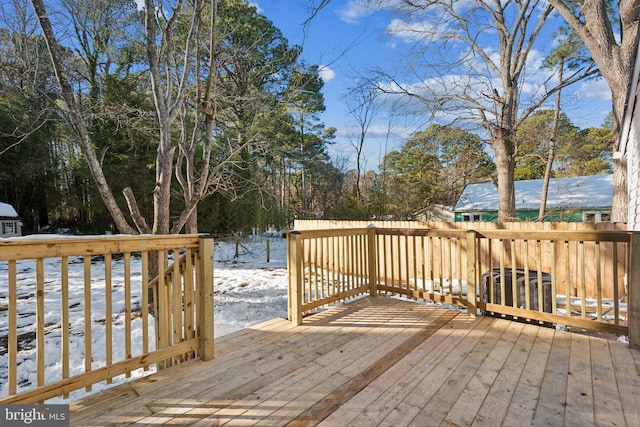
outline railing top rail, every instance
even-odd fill
[[[632,232],[628,231],[616,231],[576,230],[479,230],[473,230],[481,237],[492,239],[536,240],[555,241],[576,241],[621,242],[630,242]]]
[[[11,260],[44,258],[66,256],[76,256],[100,254],[115,254],[128,252],[162,250],[176,248],[198,247],[198,239],[203,236],[196,234],[183,234],[179,235],[148,235],[132,236],[124,235],[102,236],[29,236],[28,238],[0,239],[0,260]]]
[[[376,235],[425,236],[455,238],[463,238],[470,232],[475,232],[478,237],[492,239],[532,240],[549,241],[582,241],[605,242],[620,242],[625,243],[630,242],[632,231],[596,230],[524,230],[506,229],[502,230],[472,229],[426,229],[404,228],[374,228]],[[355,228],[351,229],[294,230],[287,233],[300,234],[303,239],[324,238],[329,237],[362,235],[366,234],[371,228]]]
[[[286,233],[292,235],[299,234],[302,239],[324,238],[327,237],[350,236],[357,235],[366,235],[368,230],[367,228],[355,228],[351,229],[335,229],[313,230],[293,230]]]
[[[392,235],[415,236],[447,237],[448,238],[465,238],[469,230],[465,229],[414,229],[406,228],[408,229],[400,228],[395,229],[387,228],[376,228],[375,230],[377,235]]]

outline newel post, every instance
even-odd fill
[[[632,232],[631,235],[629,263],[628,284],[628,322],[629,346],[640,350],[640,232]]]
[[[377,256],[376,233],[376,228],[373,224],[368,226],[367,235],[367,244],[368,264],[369,288],[370,296],[374,297],[377,296],[377,285],[378,281],[377,272]]]
[[[302,258],[302,237],[300,231],[293,231],[287,234],[287,259],[288,281],[288,317],[292,322],[296,326],[302,325],[302,283],[303,279]]]
[[[199,268],[197,274],[198,297],[197,316],[197,327],[200,343],[199,348],[200,358],[205,361],[213,359],[214,355],[214,288],[213,284],[214,280],[214,239],[209,236],[202,236],[199,240]]]
[[[477,314],[476,280],[477,275],[476,272],[476,258],[477,254],[476,239],[476,232],[473,230],[467,230],[467,246],[466,250],[467,268],[467,308],[469,316],[475,318]]]

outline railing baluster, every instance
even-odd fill
[[[385,286],[388,286],[388,262],[389,262],[387,241],[391,237],[383,234],[381,238],[382,240],[382,262],[380,263],[382,268],[383,282]],[[385,289],[385,295],[388,293]]]
[[[113,363],[112,356],[112,312],[113,314],[112,305],[112,254],[105,254],[104,262],[105,264],[105,292],[104,290],[105,298],[105,357],[107,366],[109,366]],[[107,380],[107,385],[112,383],[111,379]]]
[[[578,253],[580,278],[579,279],[580,292],[581,304],[581,317],[586,320],[586,287],[585,264],[584,257],[585,253],[584,246],[584,242],[580,240]]]
[[[458,285],[458,296],[462,301],[463,297],[462,282],[463,273],[462,244],[462,239],[458,238],[456,239],[457,245],[457,257],[458,265],[457,269]]]
[[[329,254],[330,254],[329,247],[329,238],[325,237],[322,240],[321,249],[322,247],[322,260],[323,264],[322,277],[321,285],[319,291],[319,297],[322,298],[326,297],[329,291],[331,284],[331,276]]]
[[[431,299],[435,301],[435,285],[434,260],[435,256],[434,247],[434,242],[433,244],[434,239],[432,236],[428,236],[428,257],[429,262],[428,266],[429,274],[429,278],[431,282]]]
[[[525,299],[524,304],[518,300],[516,304],[516,295],[519,299],[519,296],[517,290],[517,285],[513,286],[513,297],[514,307],[522,306],[528,310],[532,309],[531,305],[530,290],[530,282],[531,278],[529,276],[529,241],[525,239],[524,244],[524,293]],[[512,279],[516,276],[512,269]]]
[[[489,274],[488,281],[489,279],[489,288],[487,291],[487,300],[484,302],[494,302],[495,282],[493,275],[493,270],[494,266],[493,259],[493,239],[487,239],[487,247],[489,266],[488,270]]]
[[[130,252],[124,252],[124,290],[125,294],[124,301],[125,304],[124,309],[125,339],[125,358],[129,360],[132,356],[131,321],[132,321],[131,298],[131,256]],[[127,371],[126,378],[130,378],[130,371]],[[111,319],[111,314],[109,317],[109,324]]]
[[[374,297],[377,296],[378,278],[379,271],[378,270],[377,236],[374,228],[369,228],[367,231],[367,235],[366,239],[367,243],[368,277],[369,294]]]
[[[566,299],[566,313],[567,317],[572,317],[572,297],[570,275],[570,265],[569,246],[569,242],[565,240],[564,245],[565,272],[565,277],[566,287],[565,291]]]
[[[183,311],[184,315],[184,339],[188,340],[196,337],[194,324],[195,320],[195,315],[194,310],[195,306],[194,285],[194,265],[193,260],[194,254],[192,248],[187,248],[184,257],[184,272],[183,276],[184,284],[184,307]],[[194,357],[192,351],[188,355],[189,359]]]
[[[500,252],[500,284],[499,282],[500,288],[500,304],[507,306],[506,299],[506,287],[507,285],[505,279],[505,256],[506,258],[505,250],[505,246],[506,242],[501,239]],[[513,269],[512,272],[513,274]]]
[[[476,261],[478,253],[476,245],[477,242],[476,237],[476,232],[470,229],[467,233],[467,253],[474,255],[467,257],[467,305],[468,315],[473,318],[475,318],[477,314],[476,278]]]
[[[70,374],[70,338],[69,297],[69,273],[68,256],[62,256],[61,259],[61,335],[62,379],[68,379]],[[63,398],[68,398],[68,393],[64,393]]]
[[[15,260],[9,260],[8,263],[8,320],[8,380],[8,386],[9,394],[13,395],[17,393],[17,354],[18,350],[17,345],[17,268]]]
[[[445,292],[444,273],[444,242],[443,237],[440,236],[438,239],[439,253],[439,274],[440,294],[440,298],[441,302],[445,302],[444,296]]]
[[[451,238],[447,238],[447,245],[449,249],[448,254],[448,276],[447,276],[449,284],[449,294],[453,296],[454,295],[453,286],[453,269],[455,257],[454,248],[453,243]]]
[[[149,268],[148,251],[141,251],[141,291],[142,305],[141,310],[142,332],[142,350],[143,354],[149,353],[149,294],[154,290],[149,288]],[[147,370],[149,369],[149,365],[145,365],[143,369]],[[155,298],[154,301],[158,301]]]
[[[596,279],[596,289],[597,313],[597,317],[598,321],[602,321],[603,312],[602,311],[602,292],[601,261],[600,242],[595,242],[595,265],[596,269],[595,273]]]
[[[544,312],[544,295],[542,271],[542,244],[540,240],[536,240],[536,258],[537,280],[538,309],[539,312]],[[556,297],[551,297],[554,299]]]
[[[417,241],[418,237],[416,236],[411,236],[411,240],[413,249],[413,285],[412,289],[418,290],[418,246]]]
[[[91,256],[87,255],[83,255],[84,281],[84,319],[85,363],[85,373],[92,371],[92,345],[91,341],[92,337],[91,330],[92,323],[91,316]],[[91,385],[86,387],[86,391],[91,391],[92,389]]]
[[[349,279],[348,277],[349,289],[347,290],[351,291],[357,287],[357,270],[355,245],[356,241],[356,236],[351,235],[347,237],[349,243],[348,247],[349,271]]]
[[[182,281],[180,271],[180,256],[178,248],[173,248],[173,275],[171,284],[172,292],[172,305],[173,333],[171,345],[175,345],[182,341],[183,319],[183,296]],[[183,361],[183,356],[174,357],[173,364]]]
[[[614,324],[619,326],[620,320],[620,299],[618,287],[619,287],[618,272],[618,250],[617,245],[618,245],[615,241],[612,246],[613,270],[613,279],[614,287],[613,291],[614,307]],[[628,295],[627,300],[628,302]],[[628,263],[631,264],[631,262]]]
[[[319,299],[319,289],[321,285],[322,281],[322,277],[323,271],[322,267],[321,252],[320,248],[321,242],[319,238],[314,241],[314,249],[315,254],[314,258],[315,272],[314,279],[315,277],[313,294],[315,299]]]
[[[517,264],[516,247],[516,243],[515,239],[510,239],[509,242],[510,242],[511,264],[511,278],[512,300],[512,306],[516,307],[517,283],[517,279],[516,268]]]
[[[335,236],[331,236],[330,241],[330,257],[331,279],[331,284],[328,290],[328,296],[338,295],[337,286],[338,271],[338,266],[336,262],[337,250],[337,239]]]
[[[39,257],[36,261],[36,347],[37,357],[36,361],[37,369],[37,385],[40,386],[44,385],[45,381],[45,352],[46,354],[44,335],[44,299],[45,295],[44,282],[44,259]]]
[[[168,302],[167,279],[165,275],[166,271],[166,255],[164,250],[160,251],[156,251],[156,260],[158,271],[163,273],[158,275],[158,280],[156,288],[157,295],[155,295],[154,300],[156,319],[156,332],[157,342],[156,347],[159,349],[165,349],[168,345],[167,335],[169,328],[169,319],[170,313],[168,309]],[[169,366],[166,360],[160,364],[160,368],[164,368]]]
[[[425,238],[424,234],[423,236],[420,236],[420,251],[421,257],[420,255],[421,278],[421,290],[424,296],[428,294],[426,288],[427,272],[426,263],[427,265]],[[423,298],[427,298],[423,296]]]
[[[405,268],[405,277],[400,279],[402,284],[404,281],[405,285],[404,288],[408,290],[412,289],[411,288],[410,283],[410,253],[409,236],[405,235],[407,236],[402,236],[404,241],[404,254],[405,264],[404,262]],[[400,285],[401,289],[404,286]]]
[[[306,256],[305,259],[306,261],[303,267],[306,273],[306,286],[304,294],[307,297],[302,300],[306,302],[312,301],[312,292],[314,275],[315,271],[313,259],[313,248],[311,240],[304,240],[303,244],[304,246],[303,252]]]
[[[552,241],[550,246],[551,250],[551,260],[554,260],[551,263],[551,287],[552,309],[552,313],[557,314],[557,274],[556,261],[555,263],[556,257],[556,241]]]
[[[396,263],[395,253],[398,251],[393,249],[397,246],[399,246],[399,235],[397,240],[395,246],[393,236],[391,236],[390,241],[390,248],[389,246],[390,254],[390,262],[391,278],[391,282],[390,286],[395,289],[396,285],[395,274],[397,262]]]

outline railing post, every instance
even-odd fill
[[[477,254],[476,243],[476,232],[473,230],[467,230],[467,246],[466,250],[467,266],[467,305],[468,315],[473,318],[475,318],[477,314],[476,282],[476,258]]]
[[[287,236],[288,291],[288,316],[294,325],[298,326],[302,324],[302,283],[303,279],[302,262],[302,237],[300,231],[291,231]]]
[[[199,259],[200,257],[199,270],[197,275],[198,303],[198,314],[197,318],[200,343],[200,348],[199,352],[201,360],[206,361],[213,359],[214,355],[214,320],[213,316],[214,310],[214,291],[213,287],[214,277],[214,238],[207,236],[202,236],[199,240]]]
[[[640,264],[639,260],[640,254],[640,232],[631,232],[630,241],[630,257],[629,255],[630,264],[628,276],[628,322],[629,346],[633,348],[640,349]]]
[[[376,227],[372,224],[368,226],[367,235],[367,241],[368,245],[367,249],[368,259],[368,264],[369,288],[370,296],[374,297],[377,296],[377,284],[378,280],[377,273],[377,252]]]

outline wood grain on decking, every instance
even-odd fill
[[[297,328],[284,319],[275,319],[216,340],[215,359],[209,362],[191,361],[77,401],[71,404],[71,425],[263,425],[384,426],[469,425],[487,426],[506,425],[640,425],[640,353],[614,341],[490,317],[470,318],[458,312],[380,296],[365,298],[310,316]]]

